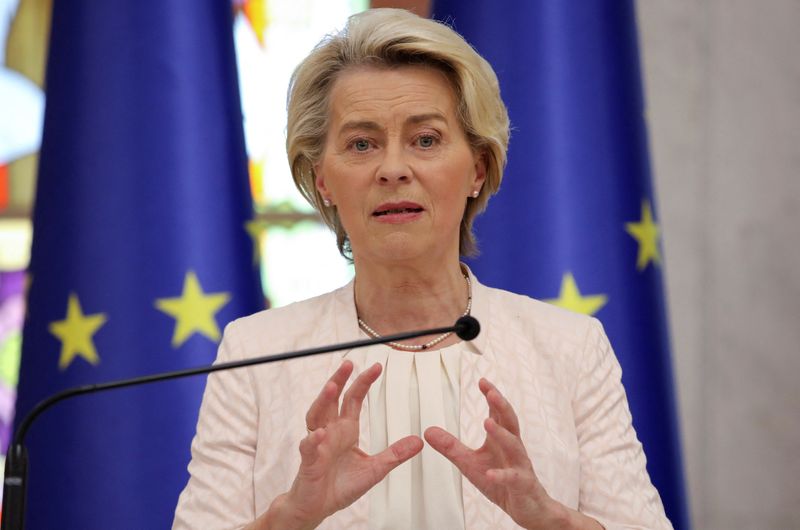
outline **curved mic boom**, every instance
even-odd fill
[[[79,395],[173,379],[289,359],[410,339],[422,336],[453,332],[463,340],[472,340],[480,333],[480,325],[474,317],[468,315],[459,318],[453,326],[409,332],[321,347],[205,366],[98,384],[91,384],[68,389],[51,396],[37,404],[20,423],[9,447],[5,465],[5,475],[3,489],[1,530],[23,530],[26,499],[26,486],[28,470],[28,460],[24,440],[27,431],[33,422],[42,412],[58,402]]]

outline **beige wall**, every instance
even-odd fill
[[[663,231],[671,324],[691,509],[696,529],[800,529],[800,3],[796,0],[638,0],[637,5],[647,101],[651,153]]]

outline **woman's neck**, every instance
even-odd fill
[[[451,325],[463,314],[468,302],[468,285],[457,259],[448,266],[422,268],[410,265],[377,266],[373,264],[356,261],[355,300],[359,317],[373,329],[382,335],[404,331]],[[429,337],[416,342],[424,343]]]

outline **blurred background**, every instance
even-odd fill
[[[800,242],[800,35],[800,3],[796,0],[677,0],[669,2],[635,1],[651,164],[662,236],[666,294],[688,506],[693,527],[713,529],[800,529],[800,486],[800,384]],[[369,0],[242,0],[234,2],[234,33],[254,217],[247,230],[254,239],[264,296],[270,306],[279,306],[335,288],[351,278],[352,268],[338,255],[333,237],[295,190],[285,158],[285,92],[291,70],[323,35],[342,26],[348,15],[369,7]],[[7,448],[14,411],[32,230],[31,225],[45,99],[43,87],[52,0],[0,0],[0,437]],[[409,7],[426,14],[433,8],[428,2],[380,2],[372,5]]]

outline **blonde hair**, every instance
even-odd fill
[[[314,164],[322,158],[328,126],[330,93],[339,73],[348,68],[357,66],[396,67],[408,65],[430,66],[444,72],[452,84],[456,96],[459,119],[474,152],[484,157],[488,174],[477,198],[468,198],[460,229],[459,251],[462,256],[476,255],[477,247],[472,227],[475,217],[485,209],[490,196],[497,192],[502,178],[509,137],[509,122],[506,108],[500,97],[499,84],[492,68],[459,34],[444,24],[417,16],[403,9],[371,9],[351,16],[342,32],[325,37],[293,72],[288,93],[287,154],[294,181],[301,194],[319,211],[324,221],[336,234],[340,254],[351,259],[348,237],[334,206],[325,206],[315,184]]]

